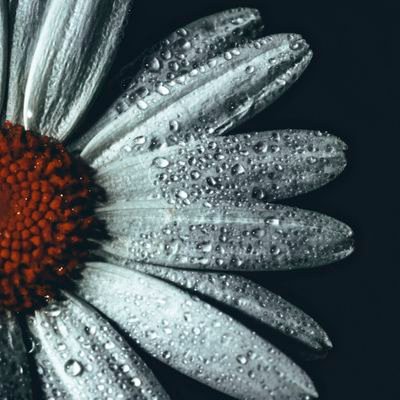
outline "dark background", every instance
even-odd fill
[[[326,357],[314,359],[300,349],[253,324],[252,328],[276,344],[304,368],[314,380],[322,400],[373,399],[400,399],[398,351],[398,321],[399,262],[393,258],[399,237],[397,225],[397,199],[399,148],[399,101],[394,83],[399,73],[399,6],[394,2],[375,2],[374,6],[358,1],[345,5],[327,1],[203,0],[194,2],[186,0],[136,0],[120,55],[115,66],[116,71],[143,50],[176,29],[196,19],[218,11],[239,6],[256,7],[261,11],[266,27],[265,33],[294,32],[303,34],[315,52],[314,60],[299,82],[272,106],[241,128],[243,132],[253,130],[269,130],[277,128],[305,128],[326,130],[339,136],[349,144],[347,171],[334,182],[316,192],[291,200],[289,204],[319,211],[347,222],[355,230],[357,247],[355,254],[345,261],[316,270],[285,273],[252,274],[252,278],[291,301],[317,319],[330,335],[335,347]],[[174,400],[220,400],[229,398],[147,359]]]

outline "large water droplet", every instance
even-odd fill
[[[79,376],[83,371],[83,366],[77,361],[73,359],[69,359],[64,365],[64,369],[67,374],[74,377]]]

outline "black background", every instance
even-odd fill
[[[355,230],[357,247],[355,254],[345,261],[316,270],[285,273],[253,274],[252,278],[288,299],[316,318],[330,335],[335,347],[326,357],[313,359],[255,324],[251,327],[278,345],[304,368],[314,380],[322,400],[373,399],[400,399],[398,384],[400,368],[397,360],[398,320],[398,292],[399,266],[394,257],[399,238],[397,224],[397,199],[399,148],[399,101],[394,83],[400,73],[398,68],[400,41],[398,17],[400,9],[394,0],[390,3],[377,2],[374,6],[354,1],[347,5],[334,2],[243,0],[204,0],[193,2],[186,0],[136,0],[119,57],[114,67],[116,71],[146,48],[176,29],[196,19],[218,11],[239,6],[256,7],[261,11],[266,26],[265,33],[291,32],[302,33],[314,50],[313,62],[298,83],[272,106],[241,128],[242,132],[254,130],[269,130],[277,128],[305,128],[326,130],[339,136],[349,144],[347,171],[334,182],[316,192],[290,200],[289,204],[319,211],[347,222]],[[192,399],[213,400],[228,398],[152,361],[147,359],[174,400]]]

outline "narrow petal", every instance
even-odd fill
[[[174,32],[132,63],[124,68],[118,80],[123,84],[126,93],[116,103],[124,102],[124,97],[136,89],[138,84],[149,90],[154,89],[156,81],[168,82],[184,72],[188,65],[201,65],[217,54],[229,49],[241,40],[257,37],[261,32],[263,27],[261,18],[258,10],[247,8],[237,8],[221,12],[198,20]],[[73,147],[80,150],[98,133],[100,126],[91,130],[77,140]],[[112,122],[118,115],[116,109],[112,106],[102,119],[101,126]]]
[[[118,333],[92,308],[71,295],[67,295],[67,300],[62,302],[54,303],[45,309],[37,312],[28,320],[30,329],[40,345],[34,355],[37,361],[43,368],[44,390],[49,399],[53,396],[55,391],[61,394],[57,398],[83,400],[88,400],[104,398],[123,399],[129,400],[136,398],[152,400],[156,398],[160,400],[168,400],[169,398],[148,368]]]
[[[127,266],[162,279],[203,295],[238,310],[280,332],[291,337],[316,350],[321,350],[332,347],[332,343],[323,329],[310,317],[299,309],[282,298],[251,281],[241,276],[194,271],[178,270],[139,263],[137,264],[127,264]]]
[[[8,90],[6,119],[15,123],[23,124],[23,111],[24,93],[32,58],[37,42],[40,30],[43,20],[44,12],[48,4],[48,0],[10,0],[10,14],[12,28],[11,37],[11,47]]]
[[[293,208],[271,205],[251,207],[246,204],[242,206],[231,206],[221,205],[215,208],[189,206],[184,209],[162,208],[157,200],[117,203],[98,209],[98,216],[105,221],[112,239],[101,244],[104,250],[110,254],[126,259],[179,268],[246,271],[263,270],[282,270],[317,266],[327,264],[342,259],[352,252],[352,232],[346,225],[326,216],[316,213]]]
[[[335,137],[318,132],[304,131],[275,131],[204,139],[187,144],[167,147],[139,156],[124,157],[99,169],[99,183],[108,191],[110,201],[137,199],[145,200],[156,196],[164,198],[166,206],[171,203],[179,207],[199,202],[215,204],[221,201],[269,201],[290,197],[318,188],[336,177],[345,167],[344,143]]]
[[[4,94],[7,82],[7,74],[8,52],[8,6],[6,0],[0,0],[0,113],[2,112],[3,106]]]
[[[108,71],[111,65],[115,51],[119,43],[123,26],[130,7],[130,0],[111,0],[106,2],[99,0],[77,0],[71,1],[51,2],[46,12],[45,20],[41,28],[39,38],[32,59],[26,87],[24,106],[24,125],[30,129],[53,136],[59,140],[64,140],[80,119],[91,102],[104,76]]]
[[[20,328],[15,319],[10,313],[0,314],[0,398],[4,399],[27,400],[32,399],[31,382],[29,367],[27,360],[27,355]]]
[[[297,35],[278,34],[239,45],[224,53],[220,54],[200,65],[189,64],[175,79],[167,82],[159,82],[154,88],[138,85],[124,96],[114,107],[112,120],[108,116],[98,122],[93,129],[98,133],[82,151],[82,156],[95,166],[102,165],[121,156],[124,149],[132,149],[132,145],[136,143],[142,144],[134,148],[135,154],[160,147],[165,144],[173,144],[205,133],[217,135],[229,130],[261,110],[271,103],[285,91],[299,76],[311,60],[311,51],[303,39]],[[177,48],[171,47],[170,51],[175,54]]]
[[[300,395],[317,396],[310,379],[290,360],[271,345],[226,315],[198,299],[165,282],[141,273],[107,264],[89,264],[83,273],[84,277],[78,289],[81,295],[112,319],[143,348],[152,355],[168,365],[197,380],[238,399],[259,399],[296,398]]]

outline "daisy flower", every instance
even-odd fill
[[[176,370],[237,399],[307,399],[318,395],[308,376],[274,346],[229,316],[230,311],[244,314],[317,350],[332,346],[328,337],[316,322],[293,305],[240,275],[240,271],[275,271],[318,266],[342,259],[352,251],[351,230],[344,224],[320,214],[270,203],[315,189],[337,176],[345,168],[344,144],[336,137],[315,131],[289,130],[229,135],[225,134],[273,102],[299,77],[313,56],[307,43],[297,34],[283,34],[261,37],[262,21],[256,9],[235,9],[204,18],[174,32],[126,69],[124,92],[85,134],[76,133],[112,65],[131,6],[129,0],[89,1],[0,0],[0,80],[3,122],[0,135],[0,398],[4,399],[30,399],[39,392],[45,399],[169,399],[168,395],[136,352],[139,348]]]

